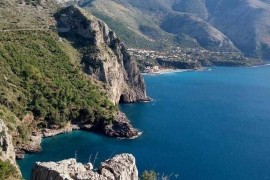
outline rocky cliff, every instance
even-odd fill
[[[69,159],[58,162],[37,162],[32,172],[32,180],[45,180],[49,179],[54,180],[70,180],[74,179],[79,180],[138,180],[138,171],[135,162],[135,158],[130,154],[120,154],[104,162],[102,162],[100,167],[98,171],[95,171],[92,164],[90,163],[85,164],[79,163],[74,159]]]
[[[71,6],[66,8],[65,8],[56,14],[58,32],[59,31],[62,36],[64,36],[74,43],[74,45],[79,49],[82,54],[82,58],[81,62],[86,73],[96,79],[104,83],[108,92],[110,100],[115,104],[119,102],[134,102],[148,100],[145,91],[145,85],[136,63],[129,55],[124,45],[107,25],[84,10],[76,6]]]
[[[12,141],[12,137],[9,135],[8,130],[8,129],[2,120],[0,118],[0,156],[1,154],[0,159],[4,161],[8,160],[9,161],[14,165],[16,165],[15,157],[15,153],[14,148]]]
[[[3,178],[5,178],[16,179],[21,177],[21,174],[19,168],[16,163],[14,145],[13,147],[12,138],[7,127],[4,122],[0,118],[0,159],[1,165],[5,164],[5,167],[1,167],[0,165],[0,171],[1,172],[4,173],[3,175],[0,174],[0,179]]]

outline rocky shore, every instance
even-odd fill
[[[36,153],[41,151],[42,149],[40,145],[43,137],[44,138],[55,136],[60,134],[69,133],[73,131],[74,130],[82,130],[94,132],[102,134],[110,137],[114,137],[126,139],[133,139],[141,135],[142,133],[137,129],[133,127],[128,119],[125,114],[119,111],[115,116],[115,118],[112,122],[111,124],[95,123],[97,124],[74,124],[68,123],[65,127],[52,129],[45,128],[41,129],[36,130],[38,131],[33,132],[29,139],[27,143],[15,148],[16,158],[17,159],[23,159],[25,154],[28,153]]]
[[[93,166],[90,162],[86,164],[83,164],[76,161],[76,159],[69,159],[58,162],[36,162],[35,166],[32,172],[32,180],[45,180],[49,179],[60,180],[74,180],[72,179],[81,180],[138,180],[138,171],[136,165],[134,156],[130,154],[120,154],[106,161],[101,163],[99,170],[94,170]]]
[[[11,136],[8,132],[8,127],[7,127],[2,119],[0,119],[0,156],[0,160],[6,161],[7,159],[10,163],[11,161],[11,164],[16,165],[15,157],[14,148],[12,141],[12,137]]]

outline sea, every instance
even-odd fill
[[[99,163],[120,153],[132,153],[136,158],[136,163],[140,174],[145,170],[154,170],[160,179],[166,176],[170,179],[191,180],[270,180],[270,66],[261,66],[257,67],[214,67],[206,70],[169,73],[157,75],[144,75],[147,88],[147,93],[154,101],[146,103],[121,104],[120,108],[128,117],[136,128],[140,129],[143,133],[139,138],[131,140],[106,137],[102,135],[84,131],[75,131],[71,133],[44,139],[42,143],[42,152],[28,155],[22,160],[17,161],[25,179],[30,179],[33,166],[36,161],[57,161],[69,158],[76,158],[80,162],[85,163],[89,162],[93,163],[95,168],[99,168]]]

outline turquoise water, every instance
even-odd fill
[[[127,152],[135,155],[139,170],[152,169],[167,175],[173,174],[171,179],[175,179],[175,174],[179,174],[178,179],[187,180],[265,180],[270,179],[270,66],[254,68],[214,68],[210,71],[199,71],[167,74],[156,76],[145,76],[149,96],[156,100],[152,102],[124,105],[120,106],[131,120],[134,125],[143,131],[143,135],[136,140],[121,140],[106,137],[87,132],[79,131],[46,139],[42,142],[43,152],[37,154],[27,155],[25,159],[18,162],[25,178],[29,179],[32,166],[35,161],[55,161],[74,156],[76,150],[78,161],[87,162],[92,153],[91,162],[98,151],[97,161],[95,163],[96,167],[98,162],[108,158],[117,153]]]

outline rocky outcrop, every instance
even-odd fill
[[[136,62],[129,55],[124,45],[110,28],[102,21],[93,16],[84,10],[76,6],[70,6],[60,11],[55,15],[57,22],[57,27],[60,34],[72,41],[82,54],[82,59],[81,63],[83,64],[85,72],[94,78],[104,83],[108,92],[110,100],[115,104],[119,102],[134,102],[148,100],[145,90],[145,86],[143,78],[139,72]]]
[[[58,162],[37,162],[32,172],[32,180],[45,180],[49,179],[54,180],[74,180],[72,179],[81,180],[138,180],[138,171],[135,162],[135,158],[130,154],[120,154],[104,162],[102,162],[100,167],[98,171],[95,171],[92,164],[90,163],[85,164],[79,163],[74,159],[69,159]]]
[[[97,132],[105,135],[110,137],[125,138],[129,139],[133,139],[141,135],[142,133],[137,129],[133,127],[128,119],[125,114],[119,111],[118,111],[113,121],[109,123],[104,122],[100,121],[96,121],[95,123],[91,124],[78,124],[78,127],[82,130]]]
[[[29,138],[27,142],[23,144],[22,144],[15,149],[16,159],[23,159],[26,152],[27,153],[36,153],[41,151],[42,150],[41,146],[41,142],[42,138],[41,134],[38,133],[38,134],[33,133]]]
[[[124,113],[119,112],[116,116],[116,119],[118,119],[114,121],[110,124],[104,126],[103,129],[104,134],[111,137],[126,138],[130,138],[132,139],[137,137],[141,135],[141,132],[137,129],[133,127],[130,123],[128,119]]]
[[[16,171],[15,173],[11,175],[14,177],[10,177],[11,179],[16,178],[20,178],[21,176],[21,174],[18,166],[16,162],[16,158],[15,151],[13,144],[11,135],[9,133],[8,128],[5,124],[3,120],[0,119],[0,160],[10,163],[11,165],[15,167]],[[0,175],[0,180],[1,178],[1,174]],[[2,176],[2,177],[6,177],[4,176]]]
[[[117,155],[114,157],[113,158],[101,163],[101,166],[99,170],[100,174],[108,179],[123,180],[137,180],[138,178],[138,172],[135,161],[135,157],[133,155],[129,154],[119,154],[121,155]]]
[[[6,161],[6,160],[10,162],[14,165],[16,165],[15,157],[15,153],[14,148],[12,141],[12,137],[9,135],[8,130],[8,129],[2,120],[0,118],[0,158],[1,160]]]

